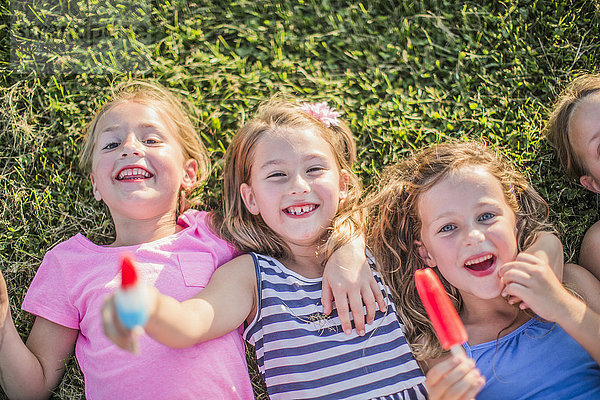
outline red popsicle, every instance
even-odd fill
[[[461,345],[467,341],[468,337],[463,324],[438,277],[431,268],[426,268],[415,271],[415,283],[420,298],[424,305],[425,309],[443,348],[450,351],[454,354],[465,354],[464,350]]]

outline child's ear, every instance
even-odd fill
[[[90,177],[92,185],[92,189],[94,197],[97,201],[101,201],[102,199],[101,195],[97,188],[93,175],[94,174],[90,174]]]
[[[433,268],[437,265],[434,259],[433,259],[428,251],[422,242],[415,240],[414,243],[418,250],[420,258],[421,258],[424,263],[428,266]]]
[[[185,162],[184,169],[184,174],[182,182],[182,188],[187,189],[193,187],[197,180],[197,161],[194,159],[190,159]]]
[[[600,193],[600,186],[594,177],[587,175],[585,175],[580,177],[580,182],[586,189],[596,193]]]
[[[347,197],[348,193],[349,182],[350,180],[349,174],[346,170],[342,169],[340,172],[340,186],[339,201],[343,200]]]
[[[254,215],[257,215],[261,212],[256,201],[255,196],[251,187],[245,183],[240,184],[240,192],[244,203],[249,212]]]

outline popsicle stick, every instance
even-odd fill
[[[466,357],[467,357],[466,351],[465,350],[462,345],[458,344],[453,346],[450,349],[450,351],[453,356]]]

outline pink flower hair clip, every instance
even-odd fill
[[[303,103],[300,107],[302,110],[321,121],[323,123],[328,127],[334,126],[338,126],[339,122],[338,117],[342,114],[329,107],[326,102],[319,102],[317,103]]]

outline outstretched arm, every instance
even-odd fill
[[[11,316],[6,285],[3,275],[0,272],[0,383],[9,399],[38,399],[49,398],[53,389],[58,385],[65,371],[65,361],[72,355],[78,331],[57,324],[37,316],[26,343],[24,344],[13,323]]]
[[[145,327],[145,332],[159,342],[171,347],[183,348],[224,335],[236,329],[246,320],[252,319],[256,311],[256,302],[257,296],[254,263],[250,255],[242,255],[218,268],[212,276],[207,286],[193,298],[181,302],[169,296],[161,294],[154,288],[149,288],[150,292],[149,310],[150,316]],[[114,295],[107,300],[103,309],[103,320],[105,333],[114,343],[127,350],[134,348],[132,344],[136,336],[119,324],[114,313]]]
[[[387,308],[383,295],[366,260],[364,239],[362,236],[339,248],[332,254],[327,262],[323,273],[322,294],[322,302],[325,314],[331,313],[334,299],[336,307],[344,332],[348,335],[352,329],[349,311],[352,311],[352,315],[358,335],[363,335],[365,331],[365,314],[363,310],[363,302],[366,307],[366,322],[371,323],[374,319],[378,306],[383,313]]]
[[[581,300],[569,293],[547,265],[539,259],[529,254],[525,255],[520,254],[517,263],[507,264],[501,267],[499,273],[505,284],[503,295],[511,295],[522,299],[536,314],[545,319],[557,323],[590,354],[595,361],[600,363],[600,348],[597,341],[600,336],[600,314],[594,310],[600,309],[598,302],[600,290],[600,282],[588,271],[578,266],[570,266],[566,276],[572,285],[576,287],[587,302]]]

